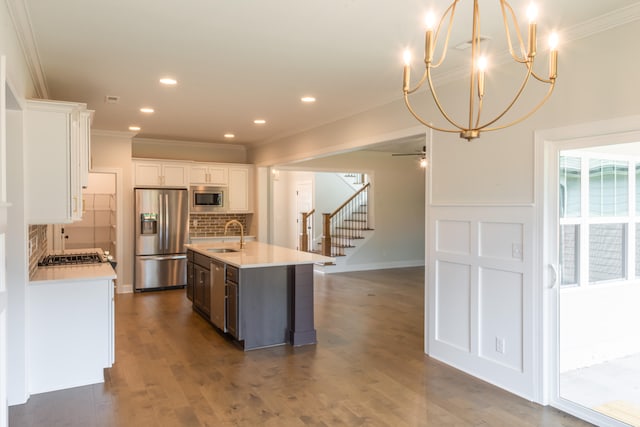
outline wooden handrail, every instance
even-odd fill
[[[367,183],[359,190],[355,193],[341,205],[332,213],[331,212],[330,217],[334,216],[339,212],[354,199],[361,193],[370,186],[370,183]]]
[[[307,212],[301,212],[301,229],[299,241],[299,250],[302,251],[309,252],[312,250],[309,246],[309,237],[307,232],[308,226],[308,219],[312,216],[316,209],[312,209],[311,211]]]
[[[323,231],[321,243],[321,251],[322,255],[327,256],[332,256],[332,242],[330,220],[331,216],[327,213],[323,213]]]

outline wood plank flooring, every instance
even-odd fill
[[[118,295],[116,301],[116,365],[105,372],[106,383],[32,396],[27,404],[10,407],[10,427],[37,426],[316,426],[582,426],[590,425],[561,412],[526,401],[427,357],[423,352],[423,268],[410,268],[315,276],[315,316],[319,344],[295,348],[284,346],[241,352],[192,311],[184,290]]]

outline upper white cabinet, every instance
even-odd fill
[[[82,187],[87,184],[89,163],[90,127],[93,112],[86,109],[87,104],[44,100],[28,100],[27,104],[25,126],[26,142],[25,146],[28,223],[33,224],[56,224],[73,222],[82,219]]]
[[[190,181],[191,185],[203,185],[228,186],[228,169],[227,165],[205,164],[192,164],[190,171]]]
[[[91,145],[90,141],[91,137],[91,125],[94,111],[90,110],[84,110],[79,112],[79,136],[81,140],[83,139],[88,142],[85,144],[79,144],[79,152],[81,163],[80,177],[82,188],[86,188],[88,186],[89,176],[89,171],[92,167],[91,162]]]
[[[134,163],[134,180],[135,186],[149,186],[172,187],[188,187],[189,183],[189,164],[180,162],[162,161],[155,161],[136,160]]]
[[[253,168],[248,165],[238,165],[236,166],[229,166],[228,171],[228,178],[229,182],[228,187],[228,198],[229,202],[228,207],[228,211],[237,213],[250,212],[252,211],[252,203],[251,181]]]
[[[250,213],[253,209],[253,195],[252,190],[253,166],[245,164],[223,163],[212,163],[190,162],[153,159],[135,159],[133,163],[134,167],[134,186],[143,187],[179,187],[186,188],[190,186],[227,186],[226,195],[227,200],[225,212],[240,213]]]

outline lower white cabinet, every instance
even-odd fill
[[[59,283],[43,282],[31,282],[28,289],[29,299],[29,383],[29,392],[33,394],[104,382],[103,369],[111,367],[114,362],[115,337],[113,279],[86,279]]]

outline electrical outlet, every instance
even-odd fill
[[[506,346],[505,339],[500,337],[496,337],[496,352],[501,354],[505,354],[506,348]]]

